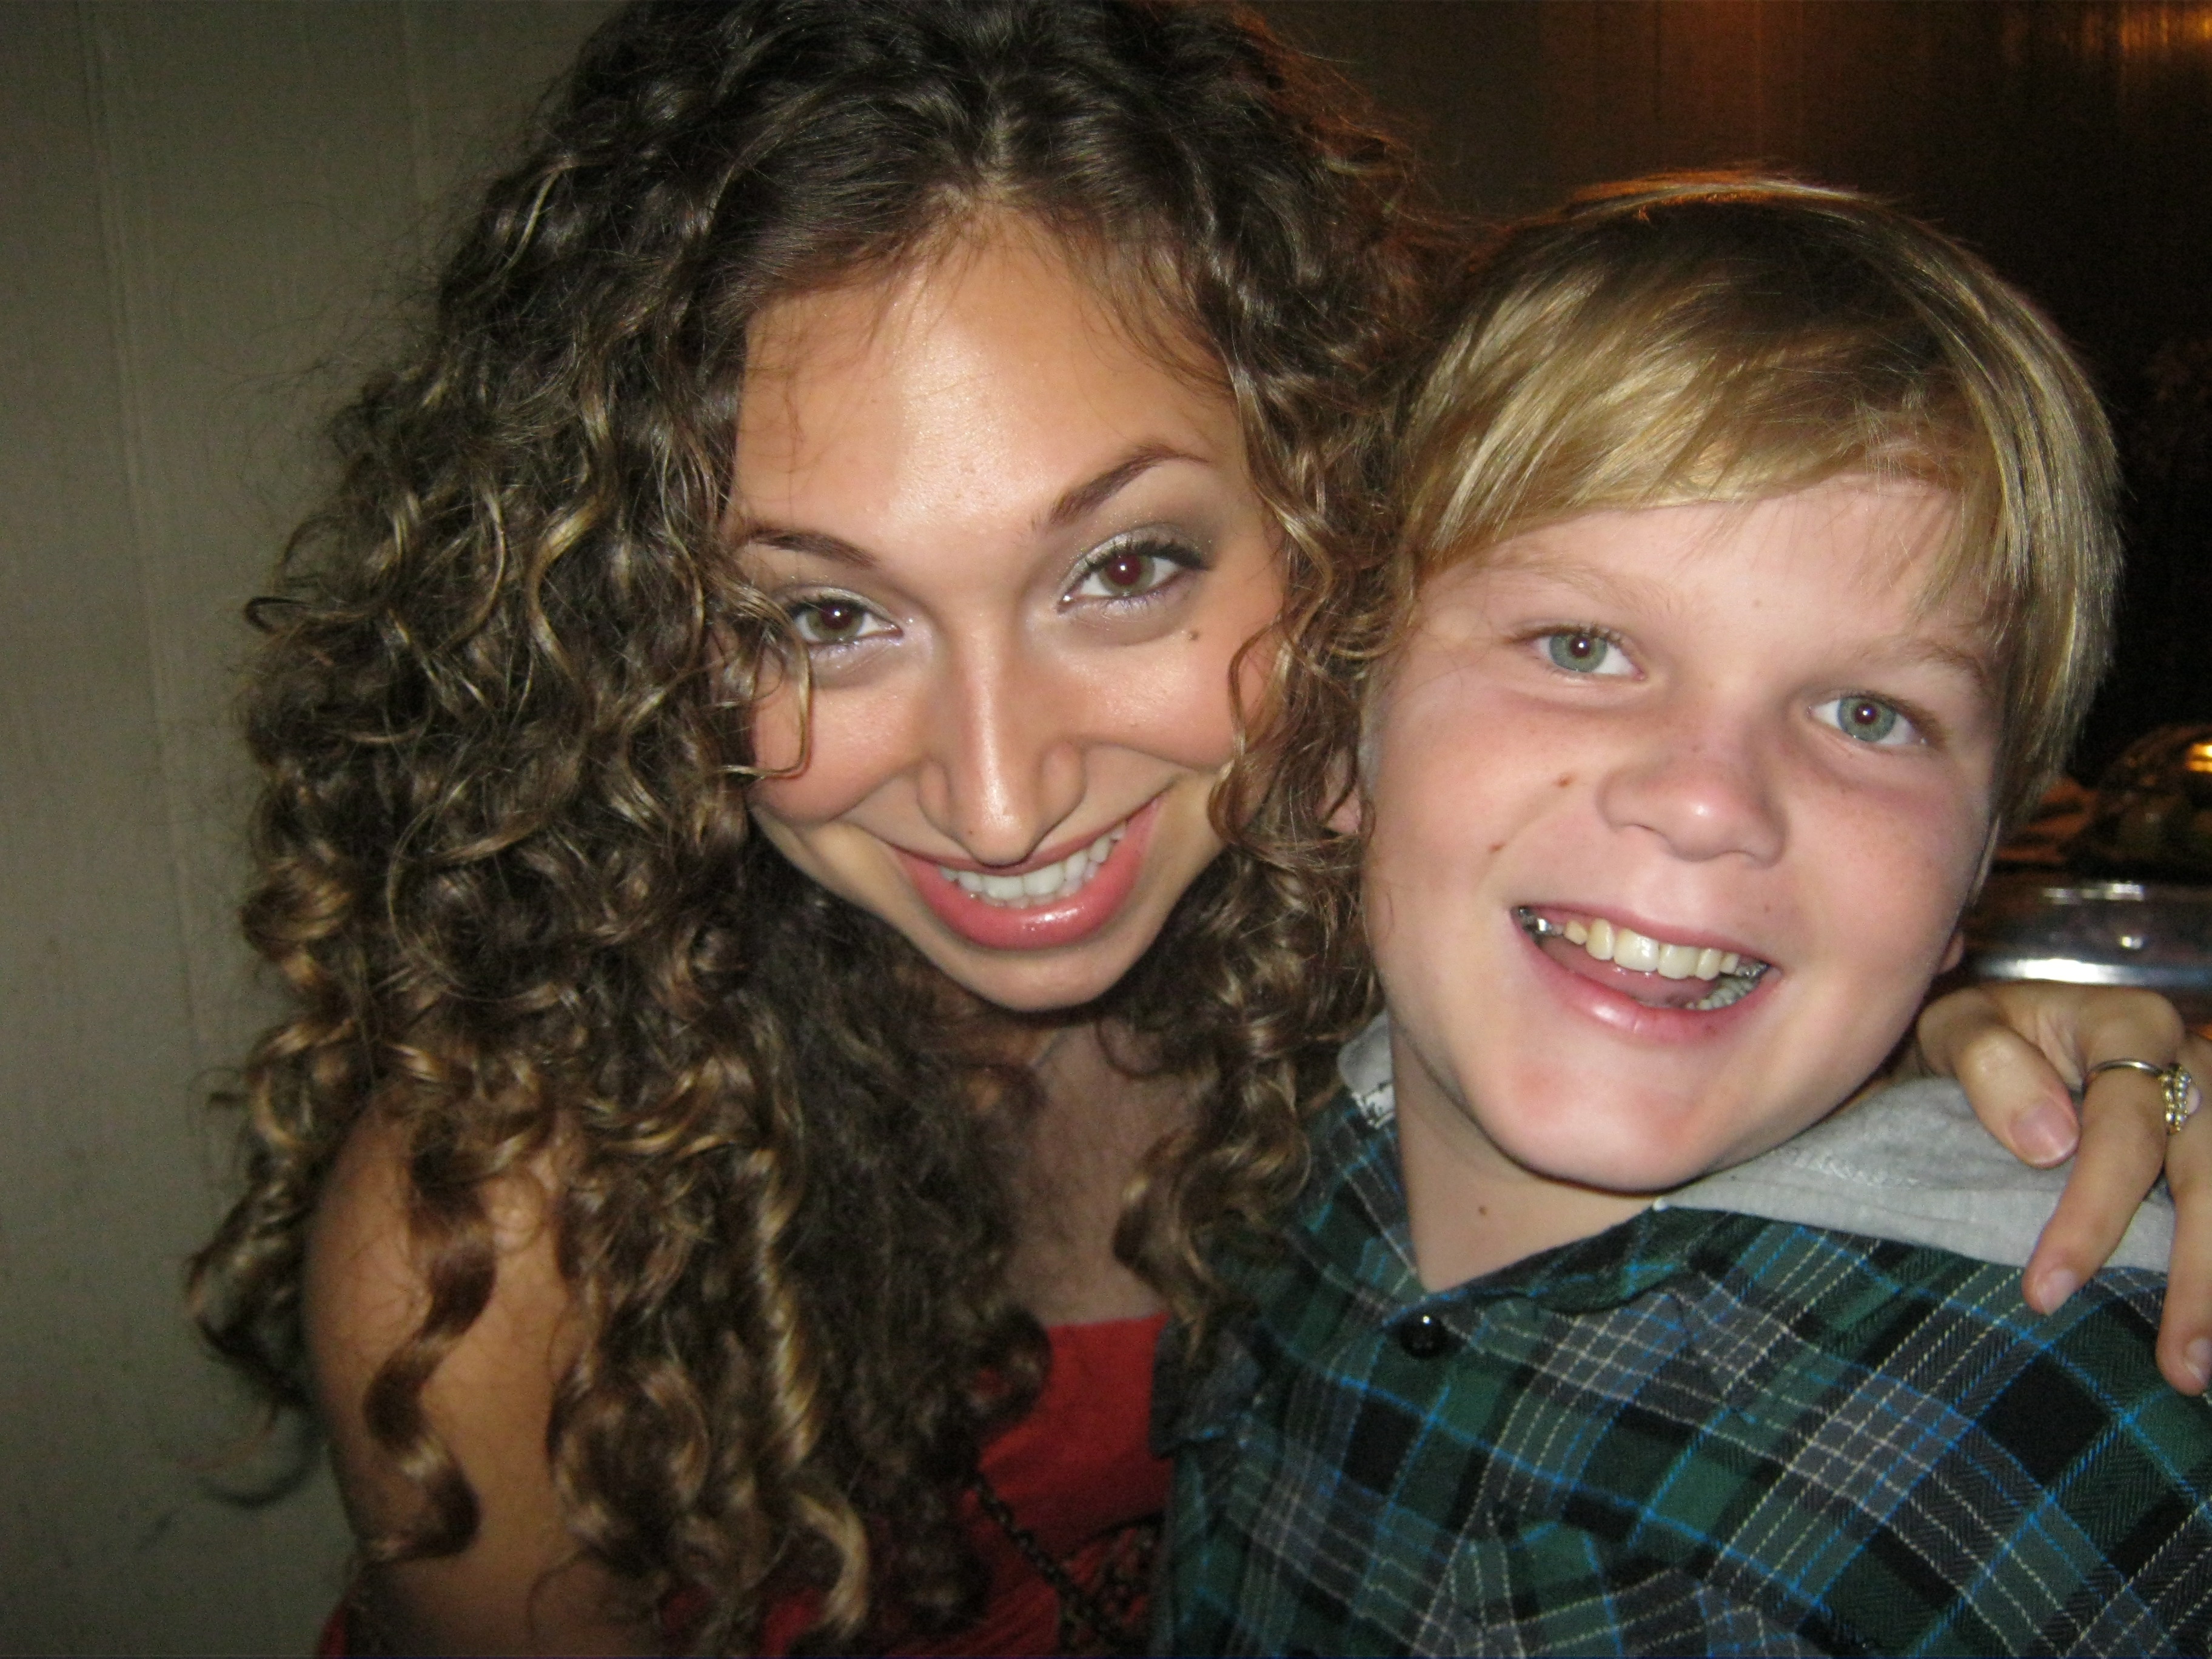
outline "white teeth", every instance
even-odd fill
[[[1770,965],[1735,952],[1658,940],[1601,918],[1571,917],[1559,922],[1539,916],[1532,908],[1516,912],[1522,924],[1534,938],[1560,937],[1583,948],[1593,958],[1675,981],[1692,979],[1721,981],[1706,999],[1689,1006],[1700,1011],[1724,1007],[1749,992]]]
[[[1650,972],[1656,970],[1660,963],[1661,942],[1628,928],[1615,925],[1612,960],[1618,965],[1631,971]]]
[[[1126,834],[1127,823],[1114,827],[1066,858],[1019,875],[1001,875],[953,868],[941,865],[935,867],[945,879],[996,906],[1018,908],[1041,901],[1068,897],[1087,884]]]

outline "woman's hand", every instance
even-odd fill
[[[1957,1078],[1990,1132],[2024,1162],[2047,1167],[2079,1151],[2075,1170],[2024,1273],[2025,1299],[2039,1312],[2053,1310],[2107,1259],[2163,1167],[2175,1205],[2175,1231],[2157,1357],[2163,1375],[2183,1393],[2203,1393],[2212,1374],[2212,1113],[2198,1112],[2179,1133],[2167,1133],[2160,1080],[2132,1068],[2108,1070],[2092,1080],[2077,1113],[2071,1094],[2093,1066],[2112,1059],[2136,1059],[2162,1067],[2179,1061],[2200,1080],[2212,1079],[2212,1045],[2191,1034],[2166,999],[2145,991],[2021,981],[1978,985],[1944,996],[1923,1011],[1917,1034],[1920,1058],[1929,1070]]]

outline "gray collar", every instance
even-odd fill
[[[1978,1122],[1962,1091],[1948,1080],[1921,1080],[1876,1091],[1767,1153],[1698,1180],[1656,1200],[1655,1206],[1723,1210],[1933,1248],[2001,1265],[2024,1266],[2055,1206],[2072,1164],[2039,1170],[2016,1161]],[[1377,1128],[1395,1120],[1395,1100],[1388,1016],[1380,1016],[1339,1052],[1339,1073],[1364,1120]],[[2148,1195],[2107,1266],[2166,1270],[2172,1249],[2173,1215],[2171,1200],[2162,1184]]]

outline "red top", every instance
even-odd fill
[[[1165,1316],[1048,1328],[1053,1360],[1046,1382],[1030,1413],[991,1442],[980,1458],[982,1472],[1022,1527],[1079,1583],[1091,1589],[1127,1546],[1133,1525],[1160,1516],[1166,1504],[1170,1465],[1149,1453],[1148,1435],[1153,1354]],[[1053,1653],[1057,1644],[1060,1612],[1057,1595],[1000,1526],[984,1516],[971,1492],[963,1504],[974,1546],[992,1576],[987,1604],[976,1622],[949,1636],[896,1644],[894,1651],[914,1655],[1029,1655]],[[809,1596],[787,1598],[771,1607],[763,1633],[764,1652],[781,1655],[811,1620],[816,1602]],[[326,1626],[318,1653],[328,1656],[348,1653],[343,1607]],[[1122,1615],[1125,1623],[1141,1632],[1146,1612],[1141,1594]]]

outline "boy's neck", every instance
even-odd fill
[[[1651,1195],[1608,1192],[1545,1176],[1515,1162],[1496,1146],[1394,1032],[1392,1042],[1396,1123],[1415,1266],[1424,1288],[1435,1292],[1499,1270],[1524,1258],[1598,1234],[1649,1207]]]

